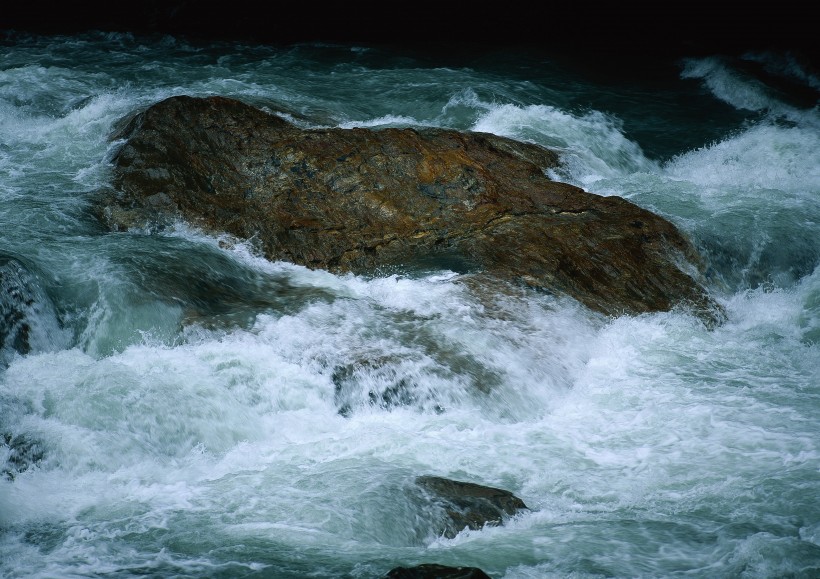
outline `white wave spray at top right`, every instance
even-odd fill
[[[685,60],[681,78],[702,79],[704,86],[718,99],[738,109],[757,112],[762,115],[757,121],[751,122],[723,140],[679,155],[664,165],[664,173],[670,177],[687,181],[700,187],[724,189],[773,189],[802,197],[817,198],[820,194],[820,111],[816,102],[812,108],[801,108],[785,102],[787,98],[781,87],[773,86],[778,78],[788,78],[790,83],[795,79],[806,89],[804,96],[816,90],[818,79],[800,68],[790,60],[791,66],[779,69],[778,76],[756,69],[745,70],[742,60],[735,64],[720,56]],[[762,55],[746,55],[745,61],[761,61],[767,71],[772,57],[764,59]]]

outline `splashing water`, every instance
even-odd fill
[[[820,175],[817,108],[804,98],[818,78],[794,60],[789,80],[803,87],[795,99],[748,67],[789,57],[753,54],[739,61],[711,56],[679,62],[678,80],[662,88],[600,86],[581,71],[560,69],[527,54],[509,54],[463,66],[438,65],[406,53],[366,47],[307,45],[277,48],[97,34],[73,37],[13,37],[0,56],[0,217],[2,223],[0,327],[0,566],[2,576],[380,577],[393,567],[428,562],[481,568],[493,577],[808,577],[820,573],[820,345]],[[554,176],[599,194],[623,196],[674,221],[708,260],[713,293],[727,309],[728,321],[713,331],[679,311],[606,319],[567,299],[507,287],[476,287],[467,276],[445,270],[376,276],[342,276],[262,259],[243,241],[205,236],[184,223],[163,234],[106,232],[90,214],[90,198],[109,181],[110,135],[122,117],[174,94],[234,96],[311,127],[440,127],[489,132],[558,149],[565,164]],[[416,476],[428,474],[507,489],[531,507],[499,526],[463,531],[451,539],[435,534],[435,514],[410,489]],[[692,102],[686,132],[702,140],[666,158],[655,157],[657,127],[641,126],[642,112],[653,106],[653,123],[681,121],[663,102]],[[597,106],[576,106],[586,95],[598,95]]]

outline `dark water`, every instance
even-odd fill
[[[379,577],[395,566],[429,562],[480,567],[494,578],[593,577],[818,577],[820,569],[820,78],[797,55],[781,52],[594,60],[507,50],[441,51],[338,44],[305,44],[279,48],[233,43],[190,44],[172,37],[91,34],[50,37],[12,35],[0,45],[0,572],[6,577]],[[234,96],[276,112],[304,127],[434,126],[490,132],[557,148],[566,164],[553,176],[603,195],[621,195],[670,219],[691,237],[711,265],[712,292],[728,311],[728,323],[712,331],[682,312],[606,319],[569,301],[528,292],[475,292],[449,269],[368,277],[339,276],[260,258],[242,240],[213,239],[182,223],[166,234],[106,232],[91,215],[92,192],[108,183],[113,143],[107,139],[118,120],[139,108],[176,94]],[[447,538],[434,534],[436,516],[409,491],[415,475],[431,474],[509,489],[532,508],[504,524]]]

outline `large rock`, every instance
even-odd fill
[[[102,214],[112,229],[159,226],[181,218],[204,229],[254,240],[268,258],[339,272],[373,273],[381,266],[412,266],[432,257],[459,271],[482,271],[502,279],[572,296],[595,311],[616,315],[668,310],[682,303],[713,321],[719,309],[704,290],[698,271],[699,257],[691,244],[670,222],[619,197],[601,197],[547,178],[545,171],[561,161],[553,151],[489,134],[437,129],[300,129],[279,117],[236,100],[221,97],[197,98],[178,96],[163,101],[134,116],[114,138],[125,140],[114,158],[114,192],[102,203]]]

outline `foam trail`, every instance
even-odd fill
[[[426,125],[413,118],[405,116],[386,115],[378,118],[361,121],[348,121],[339,124],[339,127],[347,129],[359,127],[370,128],[379,128],[396,127],[400,128],[424,126]],[[436,126],[431,124],[430,126]]]

